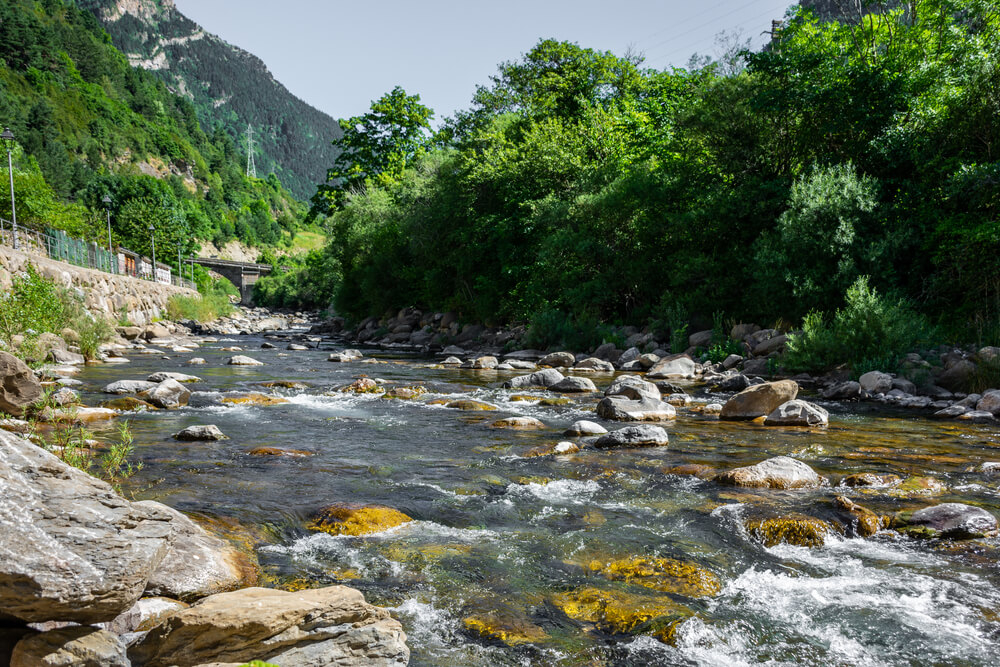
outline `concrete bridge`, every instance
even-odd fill
[[[249,263],[209,258],[194,258],[194,262],[223,276],[239,288],[242,305],[252,305],[253,291],[253,286],[261,276],[269,274],[272,270],[272,265]]]

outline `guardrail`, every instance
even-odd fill
[[[15,235],[13,223],[0,217],[0,243],[21,251],[80,266],[119,275],[128,275],[137,279],[154,280],[152,260],[121,247],[117,248],[117,252],[110,252],[95,243],[71,237],[61,230],[50,229],[44,232],[18,225]],[[197,290],[195,283],[174,274],[169,266],[157,262],[154,281]]]

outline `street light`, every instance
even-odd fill
[[[110,208],[112,201],[109,195],[105,194],[101,201],[106,209],[108,234],[108,248],[109,254],[113,256],[111,232],[110,215]]]
[[[12,152],[14,144],[14,136],[10,129],[6,127],[0,136],[7,150],[8,156],[8,161],[10,185],[13,235],[13,247],[16,251],[19,247],[17,231],[17,224],[12,163]]]
[[[156,266],[155,243],[155,228],[151,223],[148,227],[148,231],[150,232],[151,236],[152,258],[152,278],[155,283],[156,279]]]
[[[190,253],[189,257],[190,267],[190,272],[192,285],[194,285],[194,255]]]

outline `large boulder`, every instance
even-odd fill
[[[727,420],[750,420],[769,415],[784,403],[795,399],[798,392],[798,384],[791,380],[772,381],[750,387],[729,398],[724,405],[719,418]]]
[[[663,358],[654,365],[647,373],[647,377],[651,379],[662,379],[691,378],[695,376],[696,372],[696,365],[693,359],[686,354],[675,354]]]
[[[605,396],[623,396],[631,400],[639,400],[644,399],[659,400],[661,397],[661,393],[657,386],[634,375],[624,375],[615,379],[609,387],[605,390]]]
[[[638,400],[629,400],[626,396],[615,395],[606,397],[598,403],[596,411],[599,416],[605,419],[620,421],[651,421],[655,422],[673,420],[676,416],[676,411],[673,406],[658,399],[645,398]]]
[[[180,383],[172,379],[168,379],[161,382],[152,389],[147,392],[144,397],[147,401],[160,408],[167,409],[174,409],[187,405],[191,395],[190,391]]]
[[[732,486],[755,488],[788,489],[813,488],[820,486],[822,480],[808,465],[790,457],[778,456],[764,461],[755,465],[737,468],[720,474],[715,477],[716,482]]]
[[[602,373],[613,373],[615,369],[613,364],[607,361],[599,359],[595,357],[590,357],[577,363],[574,367],[575,369],[586,370]]]
[[[662,427],[649,425],[640,425],[627,427],[613,431],[602,436],[594,443],[595,447],[602,448],[632,447],[663,446],[668,445],[668,434]]]
[[[575,363],[575,357],[571,352],[561,351],[548,354],[543,357],[537,362],[539,366],[560,367],[571,368]]]
[[[187,601],[198,599],[217,593],[230,591],[242,586],[256,583],[257,575],[256,569],[245,556],[229,543],[209,534],[185,515],[163,504],[153,501],[141,501],[133,504],[169,515],[173,533],[173,539],[164,557],[150,576],[145,591],[145,595],[162,596]]]
[[[216,425],[194,425],[181,430],[172,436],[174,439],[184,441],[213,441],[229,439]]]
[[[0,603],[3,613],[31,623],[52,620],[92,623],[109,621],[133,605],[145,588],[149,577],[166,554],[172,530],[169,514],[123,500],[105,483],[69,465],[27,441],[0,430],[0,485],[3,500],[0,504]]]
[[[49,353],[49,359],[53,362],[60,365],[81,365],[85,364],[86,360],[84,356],[80,354],[57,348],[53,348]]]
[[[351,665],[382,667],[406,665],[410,656],[402,626],[386,610],[369,605],[359,591],[343,586],[288,592],[273,589],[251,588],[211,596],[188,608],[178,611],[154,628],[128,652],[132,662],[147,667],[191,667],[208,663],[243,663],[256,659],[286,667],[337,667]]]
[[[6,352],[0,352],[0,410],[14,416],[22,416],[26,408],[36,402],[42,395],[41,384],[30,368],[22,361],[16,357]]]
[[[859,382],[853,381],[846,381],[832,385],[820,393],[823,398],[834,400],[847,400],[860,398],[862,394],[862,388]]]
[[[20,640],[13,649],[10,660],[10,667],[130,667],[125,645],[119,637],[109,631],[89,626],[71,626],[30,635]]]
[[[862,389],[870,394],[888,393],[892,389],[893,379],[891,375],[880,371],[869,371],[859,377],[859,383]]]
[[[756,357],[765,357],[784,350],[787,343],[787,336],[782,334],[778,334],[765,339],[753,347],[752,354]]]
[[[829,414],[824,408],[802,400],[793,400],[782,404],[766,417],[764,422],[765,426],[826,426],[829,422]]]
[[[104,393],[124,395],[123,394],[139,393],[153,389],[159,382],[146,381],[140,380],[120,380],[106,385],[103,390]]]
[[[940,386],[952,392],[965,392],[971,387],[978,370],[977,365],[972,361],[965,359],[961,359],[955,361],[947,366],[945,371],[941,375],[936,378],[936,383]]]
[[[1000,390],[991,390],[984,393],[977,403],[975,407],[977,411],[981,411],[988,412],[997,417],[1000,417]]]
[[[593,382],[589,378],[573,377],[566,377],[557,383],[548,387],[549,390],[560,393],[577,393],[596,392],[597,388]]]
[[[998,522],[995,516],[981,508],[959,503],[944,503],[908,513],[902,513],[893,520],[893,527],[900,531],[915,537],[935,537],[955,539],[969,539],[994,536],[998,534]]]
[[[563,380],[564,376],[559,371],[552,368],[546,368],[527,375],[516,376],[507,381],[502,385],[506,388],[520,389],[531,387],[540,387],[547,388]]]
[[[265,365],[261,362],[245,355],[236,355],[228,358],[226,361],[227,365],[246,366],[260,366]]]

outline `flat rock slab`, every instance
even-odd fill
[[[151,390],[157,386],[158,382],[139,380],[120,380],[109,384],[104,387],[103,392],[111,394],[129,394],[138,393]]]
[[[262,366],[264,363],[252,358],[242,355],[236,355],[228,358],[226,362],[227,365],[246,366]]]
[[[822,480],[808,465],[790,457],[778,456],[752,466],[737,468],[720,474],[715,477],[715,481],[719,483],[734,486],[754,488],[789,489],[815,488],[821,486]]]
[[[613,431],[602,436],[594,443],[595,447],[602,448],[631,447],[663,446],[668,445],[668,434],[662,427],[649,425],[641,425],[627,427]]]
[[[549,387],[548,390],[560,393],[576,393],[597,392],[597,387],[589,378],[571,377],[565,377],[564,379]]]
[[[172,529],[168,514],[123,500],[105,483],[69,465],[27,441],[0,430],[0,562],[0,610],[28,622],[56,620],[89,623],[110,621],[134,604],[145,588],[148,578],[167,551]]]
[[[697,367],[693,359],[689,356],[685,354],[678,354],[663,358],[650,368],[647,377],[653,379],[690,378],[694,377],[696,373]]]
[[[168,379],[174,380],[180,383],[189,383],[200,382],[203,380],[199,377],[175,372],[156,372],[147,377],[147,381],[158,384]]]
[[[287,667],[362,665],[379,667],[407,665],[409,654],[402,627],[386,610],[369,605],[358,590],[342,586],[292,592],[258,588],[251,588],[210,596],[192,607],[178,611],[152,630],[128,652],[131,660],[146,667],[187,667],[216,662],[238,664],[257,659]]]
[[[557,370],[550,368],[537,371],[527,375],[517,376],[510,379],[503,384],[504,388],[513,388],[518,389],[532,387],[540,387],[547,388],[560,382],[564,379],[563,374]]]
[[[74,626],[43,632],[28,636],[17,643],[11,655],[10,667],[132,667],[126,655],[126,647],[120,638],[108,631],[89,626]]]
[[[659,422],[673,420],[676,416],[676,411],[673,406],[658,399],[630,400],[624,396],[616,395],[604,398],[597,406],[596,411],[599,416],[605,419],[620,421],[642,421]]]

